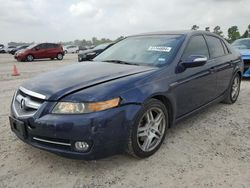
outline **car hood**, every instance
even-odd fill
[[[79,54],[80,55],[86,54],[91,52],[95,52],[96,51],[92,49],[88,49],[86,50],[80,51]]]
[[[250,49],[235,49],[239,52],[240,52],[241,55],[250,55]]]
[[[87,88],[103,83],[113,80],[148,71],[152,71],[158,69],[154,67],[142,66],[129,65],[109,63],[103,62],[87,62],[83,64],[75,64],[62,68],[58,70],[43,74],[32,79],[24,83],[22,87],[26,89],[46,96],[45,100],[57,100],[67,95],[83,89]]]
[[[20,49],[15,52],[21,53],[25,52],[26,49]]]

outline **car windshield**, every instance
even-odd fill
[[[31,49],[37,46],[39,44],[32,44],[28,46],[27,49]]]
[[[123,63],[140,65],[151,66],[159,66],[167,63],[172,55],[176,50],[179,44],[183,40],[183,35],[153,35],[151,36],[139,36],[129,37],[117,43],[106,50],[94,59],[94,61],[104,61],[118,63]]]
[[[106,44],[101,44],[97,46],[94,48],[93,49],[95,50],[104,49],[111,43],[104,43]]]
[[[244,40],[238,40],[233,43],[232,46],[238,49],[250,49],[250,39],[246,39]]]

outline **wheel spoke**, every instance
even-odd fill
[[[154,127],[158,128],[158,127],[161,123],[163,119],[163,114],[161,113],[159,113],[155,119],[154,122]]]
[[[157,129],[153,127],[152,129],[151,127],[151,133],[154,138],[159,139],[161,138],[162,133]]]
[[[149,149],[153,138],[149,136],[147,136],[144,141],[143,146],[142,144],[142,148],[144,151],[148,151],[148,149]]]
[[[148,130],[147,126],[143,127],[138,128],[138,135],[137,133],[138,137],[148,136],[147,135],[147,128]]]
[[[148,123],[154,119],[153,115],[151,110],[149,110],[146,115],[147,121]]]

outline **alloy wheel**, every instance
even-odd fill
[[[58,54],[57,57],[58,60],[62,60],[63,59],[63,55],[62,54]]]
[[[32,55],[28,55],[27,58],[28,61],[33,61],[33,56]]]
[[[145,112],[141,119],[140,120],[137,132],[137,141],[140,148],[142,150],[145,152],[149,152],[155,149],[161,142],[163,138],[166,125],[166,118],[164,113],[160,108],[154,107]]]
[[[237,75],[234,79],[231,90],[231,96],[232,100],[236,100],[237,96],[238,98],[240,87],[240,79]]]

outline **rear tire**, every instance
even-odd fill
[[[146,158],[154,154],[160,147],[164,139],[166,134],[166,130],[168,129],[169,125],[168,116],[168,112],[164,104],[160,101],[156,99],[151,99],[143,105],[141,110],[138,114],[136,118],[135,123],[131,128],[129,137],[128,142],[127,153],[137,158]]]
[[[26,61],[31,62],[35,59],[34,58],[33,55],[27,55],[26,60]]]
[[[63,54],[59,53],[57,55],[57,59],[60,60],[64,59],[63,58]]]
[[[233,78],[228,89],[225,99],[221,102],[228,104],[232,104],[236,102],[238,98],[240,90],[241,77],[240,76],[238,73],[236,73]]]

